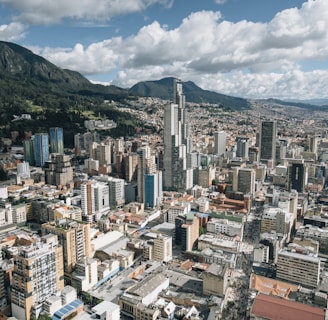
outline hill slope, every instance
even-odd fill
[[[62,95],[68,94],[87,95],[95,96],[102,95],[106,99],[118,99],[127,96],[127,90],[113,86],[105,86],[92,84],[90,81],[77,72],[60,68],[40,56],[36,55],[29,50],[21,46],[12,43],[0,41],[0,76],[1,86],[5,92],[11,87],[20,94],[28,98],[28,93],[32,91],[38,94],[53,92],[51,93]],[[15,82],[14,87],[12,87],[12,82]],[[25,90],[27,86],[29,90]]]
[[[250,104],[246,99],[235,97],[229,96],[206,90],[204,90],[199,87],[194,83],[190,81],[186,82],[183,82],[183,91],[187,102],[219,104],[226,108],[230,108],[230,109],[235,110],[250,109]],[[163,99],[168,100],[172,100],[173,94],[173,84],[174,78],[172,77],[154,81],[148,81],[140,82],[135,85],[129,90],[130,94],[141,96],[157,97]]]

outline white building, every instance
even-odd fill
[[[243,224],[225,219],[213,219],[207,222],[207,232],[210,232],[215,234],[219,234],[221,233],[227,235],[231,237],[238,236],[239,236],[241,240],[243,237],[243,231],[244,227]]]
[[[109,301],[103,301],[91,309],[92,313],[91,317],[92,319],[109,320],[120,320],[120,309],[119,305],[116,304]]]
[[[221,132],[215,132],[214,135],[214,153],[218,155],[224,155],[226,150],[226,145],[227,133],[223,131],[219,131]]]
[[[95,285],[97,284],[98,280],[98,272],[97,268],[98,264],[96,259],[95,259],[84,257],[77,262],[75,266],[74,272],[72,274],[72,286],[77,289],[78,293],[82,291],[86,292],[90,289]]]

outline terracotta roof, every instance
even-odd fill
[[[288,299],[291,292],[294,292],[298,290],[298,286],[285,282],[253,274],[252,274],[250,278],[250,288],[258,291],[261,293],[268,295],[278,296],[283,298]]]
[[[323,308],[315,307],[297,302],[275,297],[263,294],[258,294],[254,301],[251,313],[252,315],[263,318],[273,320],[325,320],[325,312]]]

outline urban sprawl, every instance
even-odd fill
[[[109,136],[101,140],[99,132],[117,127],[112,119],[85,121],[86,132],[74,135],[74,149],[64,148],[64,132],[60,126],[51,128],[48,133],[34,133],[25,139],[22,148],[14,145],[15,132],[10,139],[1,139],[7,150],[1,154],[0,165],[10,178],[0,184],[0,319],[108,320],[129,319],[145,320],[166,319],[238,319],[323,320],[327,318],[328,271],[328,196],[326,180],[328,157],[328,142],[326,113],[254,100],[250,110],[230,111],[217,105],[186,103],[181,80],[175,79],[172,102],[153,98],[140,98],[124,109],[155,130],[141,130],[132,137],[115,139]],[[30,114],[15,116],[14,121],[30,121]]]

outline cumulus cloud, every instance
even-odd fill
[[[97,0],[96,2],[92,0],[58,0],[54,1],[48,0],[0,0],[0,4],[3,3],[21,13],[15,18],[19,21],[32,24],[50,24],[62,22],[62,19],[67,18],[78,20],[87,20],[108,21],[114,16],[141,11],[154,4],[159,3],[167,7],[172,6],[172,0],[126,0],[122,1],[118,0]]]
[[[24,38],[25,34],[26,28],[23,24],[15,22],[11,22],[13,23],[0,25],[0,40],[5,41],[16,41],[20,39]]]
[[[309,61],[328,60],[328,21],[325,16],[328,11],[328,0],[308,0],[300,9],[294,8],[282,11],[267,23],[256,23],[248,21],[231,22],[222,20],[221,12],[205,11],[195,12],[185,18],[177,28],[171,30],[156,21],[140,29],[138,33],[127,38],[116,37],[85,47],[78,43],[74,48],[62,49],[47,48],[40,53],[55,63],[61,66],[77,70],[87,75],[118,70],[116,84],[127,87],[140,80],[157,79],[161,77],[174,75],[187,80],[192,80],[205,88],[228,94],[247,97],[266,96],[282,97],[321,96],[328,84],[328,76],[326,71],[315,71],[307,72],[302,69],[302,64]]]

